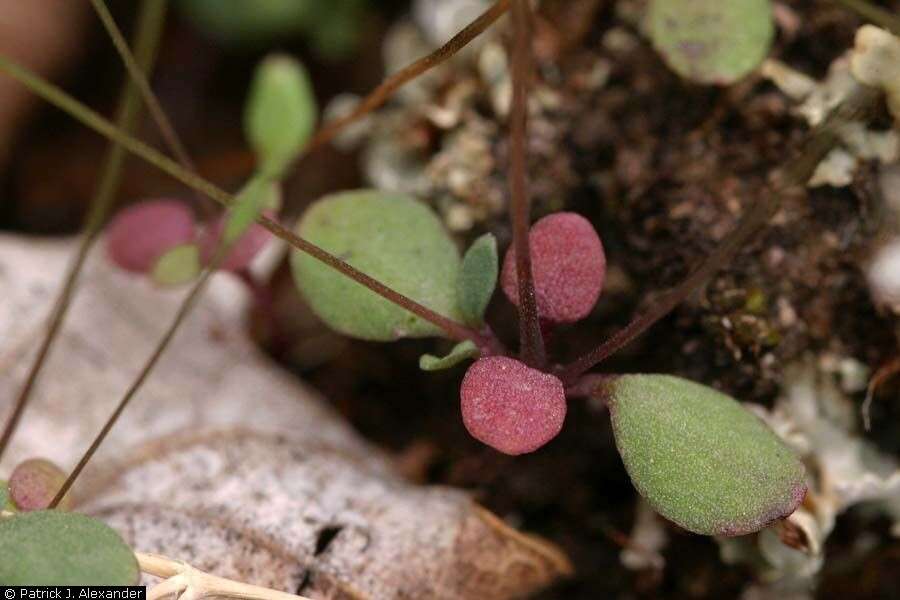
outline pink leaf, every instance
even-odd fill
[[[45,459],[28,459],[19,464],[12,472],[8,484],[11,498],[16,507],[23,512],[41,510],[47,508],[65,481],[66,475],[60,468],[50,461]],[[67,494],[58,507],[67,510],[69,503]]]
[[[562,428],[567,408],[563,383],[556,377],[531,368],[516,359],[500,356],[494,356],[480,359],[470,366],[463,380],[460,392],[462,417],[465,425],[472,436],[505,454],[516,455],[531,452],[541,447],[554,438]]]
[[[219,269],[231,271],[239,271],[249,267],[253,260],[262,250],[271,238],[272,234],[259,224],[253,223],[242,236],[233,246],[228,255],[221,265]],[[204,264],[211,262],[220,243],[227,221],[227,217],[223,215],[213,221],[207,228],[202,237],[201,246],[201,256]]]
[[[174,247],[191,242],[195,236],[195,224],[193,214],[189,208],[179,201],[162,199],[142,202],[122,210],[112,221],[107,228],[107,252],[111,260],[120,267],[128,271],[145,273],[150,271],[161,256]]]
[[[566,212],[549,215],[539,220],[532,226],[529,236],[533,274],[538,311],[542,319],[557,323],[569,323],[578,321],[588,315],[595,305],[603,286],[606,269],[606,259],[601,241],[590,222],[578,214]],[[518,306],[518,285],[515,250],[511,247],[505,256],[501,280],[501,285],[508,298]]]

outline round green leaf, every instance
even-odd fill
[[[490,234],[485,234],[475,241],[465,254],[461,268],[459,283],[459,304],[461,313],[467,322],[474,325],[479,325],[483,323],[484,314],[496,287],[499,269],[499,262],[496,238]]]
[[[680,378],[662,375],[627,375],[612,379],[607,389],[615,439],[626,468],[636,488],[660,514],[692,532],[710,535],[741,535],[759,530],[767,524],[792,513],[803,499],[806,491],[804,466],[793,452],[758,418],[730,397],[711,388]]]
[[[316,9],[314,0],[263,0],[259,2],[211,0],[181,0],[178,4],[184,14],[200,28],[209,34],[224,41],[233,42],[264,40],[302,32],[307,26]]]
[[[458,251],[438,218],[427,206],[405,195],[374,190],[359,190],[330,195],[316,202],[307,210],[298,227],[299,235],[391,288],[448,317],[458,319],[456,288],[460,262]],[[295,282],[316,314],[333,329],[349,336],[370,340],[389,341],[404,337],[425,337],[442,335],[442,330],[383,298],[342,274],[308,255],[295,250],[291,258]]]
[[[259,172],[266,177],[280,179],[288,167],[297,157],[313,133],[317,117],[317,108],[311,82],[305,68],[297,61],[288,55],[273,55],[266,58],[257,68],[251,87],[245,114],[246,135],[259,160]]]
[[[132,585],[137,583],[139,572],[134,554],[115,531],[100,521],[80,514],[50,510],[21,513],[0,520],[0,585]]]
[[[178,285],[186,283],[192,280],[200,273],[201,267],[199,248],[194,244],[183,244],[173,248],[160,257],[153,269],[152,276],[154,281],[161,285]]]
[[[725,85],[736,81],[757,67],[768,53],[774,34],[771,0],[651,0],[647,15],[649,34],[655,47],[672,69],[682,76],[699,83]]]
[[[314,20],[307,32],[311,42],[318,54],[329,60],[345,59],[357,46],[362,32],[368,18],[365,12],[367,0],[329,0],[329,2],[319,4],[322,8],[317,13]]]

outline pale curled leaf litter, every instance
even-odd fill
[[[872,299],[879,308],[889,310],[896,314],[900,314],[900,236],[898,232],[900,228],[900,162],[881,169],[878,179],[878,186],[885,210],[883,212],[883,229],[890,232],[886,239],[877,239],[865,265],[866,277]]]
[[[858,30],[854,47],[833,61],[824,81],[818,82],[775,59],[765,60],[759,72],[771,81],[789,97],[801,103],[794,111],[812,126],[816,126],[861,84],[877,87],[886,93],[888,107],[900,124],[900,39],[888,32],[867,24]],[[877,161],[882,165],[890,165],[900,160],[900,126],[884,131],[870,129],[865,122],[858,121],[844,124],[838,131],[843,145],[832,150],[820,164],[809,182],[810,187],[826,185],[843,188],[851,183],[861,161]]]
[[[882,89],[885,93],[888,107],[896,121],[900,122],[900,38],[885,30],[872,25],[864,25],[856,32],[855,47],[851,55],[851,70],[855,78],[864,84]]]
[[[367,183],[375,188],[400,191],[425,199],[440,213],[447,227],[453,232],[466,232],[506,212],[507,187],[496,153],[496,139],[502,135],[511,96],[507,50],[502,38],[508,31],[509,19],[504,17],[450,61],[450,65],[439,66],[400,89],[391,102],[366,119],[367,136],[362,147],[362,166]],[[536,138],[536,162],[549,165],[558,157],[557,149],[566,137],[557,125],[567,100],[557,91],[535,79],[530,96],[531,130]],[[433,50],[435,46],[429,39],[430,24],[423,19],[398,20],[387,32],[383,46],[387,73],[394,72]],[[413,15],[428,13],[427,6],[440,4],[440,13],[465,12],[473,0],[417,0]],[[418,132],[423,119],[432,124],[437,132],[434,143],[424,147]],[[345,113],[352,100],[342,99],[325,112]],[[601,68],[595,83],[583,85],[587,91],[602,87],[605,77]],[[361,136],[353,135],[341,142],[362,142]],[[564,191],[553,191],[556,199],[565,195]],[[483,106],[490,106],[492,114],[484,114]],[[492,2],[481,0],[486,9]],[[608,67],[611,61],[597,60]]]
[[[280,590],[295,590],[310,571],[309,596],[354,590],[360,598],[429,597],[502,599],[528,595],[571,569],[556,547],[510,529],[457,490],[414,486],[402,479],[384,455],[361,440],[318,396],[263,357],[242,330],[241,317],[249,301],[246,291],[228,275],[214,275],[209,288],[149,380],[72,491],[77,509],[101,518],[121,532],[136,550],[172,556],[217,576]],[[25,457],[44,456],[69,470],[94,435],[177,309],[180,295],[159,290],[150,282],[123,274],[95,253],[88,262],[78,297],[22,425],[0,467],[4,474]],[[10,397],[19,386],[75,243],[0,235],[0,288],[10,291],[0,308],[0,397]],[[343,527],[324,553],[314,555],[320,531],[333,525]]]
[[[878,305],[885,306],[896,312],[900,311],[900,238],[894,238],[876,250],[868,266],[867,275],[870,291],[874,300]]]
[[[665,568],[665,559],[662,553],[668,543],[668,535],[664,521],[644,499],[638,498],[636,505],[636,515],[634,524],[629,536],[627,545],[620,553],[620,561],[627,569],[634,570],[654,569],[659,570]]]
[[[810,471],[808,500],[787,520],[804,534],[809,547],[806,551],[791,548],[781,543],[773,530],[768,530],[756,538],[720,539],[723,561],[755,564],[761,580],[770,584],[772,593],[779,593],[787,589],[808,589],[826,559],[824,553],[825,543],[841,513],[853,506],[863,503],[893,519],[892,534],[900,537],[900,468],[895,458],[879,451],[865,438],[858,425],[857,409],[839,388],[833,376],[809,362],[794,365],[786,371],[785,386],[773,409],[748,405],[803,457]]]
[[[413,4],[413,17],[422,30],[428,43],[436,48],[444,44],[491,6],[492,0],[416,0]]]

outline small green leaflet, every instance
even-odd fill
[[[484,315],[496,287],[499,269],[499,262],[496,238],[491,234],[486,234],[475,240],[464,256],[460,271],[459,286],[459,309],[467,323],[477,326],[483,324]]]
[[[367,0],[330,0],[326,3],[318,3],[315,15],[315,23],[310,25],[307,29],[307,33],[314,48],[322,57],[331,60],[347,59],[349,54],[356,48],[367,21],[366,6]]]
[[[182,244],[171,249],[159,258],[152,272],[152,279],[160,285],[171,286],[183,284],[193,280],[201,271],[200,253],[198,247],[194,244]]]
[[[315,0],[266,0],[262,2],[231,1],[223,3],[223,0],[181,0],[174,4],[197,26],[205,32],[221,40],[232,42],[266,42],[276,38],[299,34],[308,29],[316,13],[319,9]]]
[[[468,359],[477,358],[481,353],[472,341],[468,340],[458,344],[452,349],[450,353],[443,357],[437,357],[430,354],[421,355],[419,362],[420,369],[424,371],[435,371],[449,369]]]
[[[245,111],[245,126],[247,138],[259,161],[258,171],[262,176],[274,180],[279,180],[293,161],[299,156],[314,131],[317,118],[317,107],[310,79],[304,67],[292,57],[278,54],[269,56],[258,66],[250,90],[250,94]]]

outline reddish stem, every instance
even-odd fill
[[[558,374],[565,384],[570,385],[577,381],[579,376],[628,344],[673,310],[723,267],[734,258],[740,248],[764,225],[780,206],[780,195],[787,189],[806,184],[820,162],[840,142],[839,129],[845,123],[865,118],[877,106],[878,94],[870,88],[860,87],[830,114],[827,120],[812,132],[803,151],[779,172],[751,209],[719,245],[684,281],[669,292],[645,313],[637,316],[627,325],[596,348],[560,370]]]
[[[559,375],[564,383],[570,384],[578,379],[580,375],[598,364],[645,332],[651,326],[667,315],[702,285],[723,266],[731,261],[741,247],[761,226],[765,224],[778,205],[771,197],[756,204],[714,252],[705,259],[688,277],[642,314],[637,315],[633,320],[593,350],[584,355],[563,369]]]
[[[327,123],[314,136],[307,148],[311,150],[330,141],[348,125],[361,119],[385,103],[397,89],[434,67],[448,60],[489,27],[509,9],[510,0],[498,0],[495,4],[457,34],[443,46],[430,54],[417,60],[386,79],[366,97],[359,104],[350,114]]]
[[[53,510],[65,496],[105,439],[124,411],[152,372],[177,332],[180,326],[198,301],[210,278],[227,253],[220,250],[215,260],[201,275],[180,307],[176,315],[151,355],[114,410],[53,499],[48,508]]]
[[[900,372],[900,357],[895,357],[889,362],[883,365],[877,370],[868,383],[866,396],[861,408],[861,412],[863,420],[865,431],[871,431],[871,407],[876,390],[885,382]]]
[[[496,342],[492,337],[477,331],[440,314],[399,293],[340,259],[300,237],[277,222],[265,216],[260,216],[257,222],[276,236],[286,241],[295,248],[313,257],[338,271],[391,302],[403,308],[442,329],[450,339],[458,341],[472,340],[479,348],[493,348]]]
[[[532,366],[542,368],[546,366],[546,352],[539,319],[532,273],[529,238],[530,216],[530,202],[527,173],[527,122],[528,82],[532,70],[531,29],[531,13],[529,0],[513,0],[512,13],[515,36],[512,53],[512,72],[513,94],[510,122],[510,213],[513,231],[513,243],[516,255],[516,266],[518,290],[520,344],[523,361]]]
[[[569,398],[583,398],[604,399],[603,388],[616,376],[608,374],[586,374],[581,376],[572,384],[566,387],[566,396]]]

